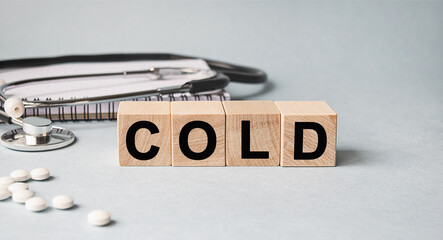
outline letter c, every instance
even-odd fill
[[[158,153],[160,148],[156,146],[152,145],[148,152],[144,153],[141,152],[136,149],[135,140],[135,136],[138,130],[143,128],[148,130],[153,134],[159,133],[159,129],[158,128],[154,123],[147,121],[138,121],[130,126],[127,132],[126,139],[126,143],[127,149],[130,154],[130,155],[139,160],[149,160],[155,157]]]

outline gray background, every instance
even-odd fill
[[[338,114],[338,133],[337,168],[229,167],[212,168],[146,167],[118,167],[116,122],[69,123],[59,124],[74,131],[79,139],[75,145],[58,151],[39,153],[19,153],[0,148],[0,175],[8,175],[13,169],[45,167],[52,171],[54,179],[44,182],[29,182],[30,188],[47,199],[62,193],[74,196],[79,207],[68,211],[50,209],[41,213],[32,213],[10,200],[0,202],[0,239],[29,239],[33,237],[54,239],[115,238],[124,239],[370,239],[443,239],[443,213],[442,170],[443,138],[443,2],[139,2],[0,2],[0,59],[83,53],[125,52],[170,52],[194,55],[245,64],[266,69],[271,81],[265,87],[233,85],[227,89],[238,99],[291,100],[326,100]],[[88,211],[98,208],[109,210],[115,220],[110,226],[99,228],[88,225],[86,218]],[[12,127],[1,126],[3,131]]]

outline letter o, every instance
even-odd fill
[[[182,152],[187,158],[194,160],[203,160],[211,156],[215,150],[216,146],[216,135],[215,131],[211,125],[206,122],[202,121],[193,121],[186,124],[181,130],[179,136],[179,145]],[[189,146],[188,138],[191,131],[196,128],[199,128],[205,131],[207,135],[208,142],[206,148],[202,152],[198,153],[191,150]]]

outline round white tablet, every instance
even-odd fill
[[[110,213],[106,211],[102,210],[94,210],[88,214],[88,222],[93,225],[99,226],[103,226],[109,223],[110,221]]]
[[[35,168],[37,169],[33,169],[30,173],[33,180],[44,180],[49,178],[50,174],[49,170],[44,168]]]
[[[52,200],[52,206],[57,209],[66,209],[70,208],[74,205],[74,201],[72,197],[65,195],[61,195],[54,197]]]
[[[4,200],[10,197],[11,194],[10,193],[8,190],[9,189],[4,188],[0,188],[0,200]]]
[[[29,187],[28,186],[26,183],[19,182],[15,182],[17,183],[14,183],[8,186],[8,190],[12,193],[22,190],[28,190]]]
[[[26,199],[25,205],[26,209],[32,211],[41,211],[47,208],[47,204],[46,200],[40,197],[32,197],[27,200]]]
[[[10,177],[14,178],[16,182],[17,181],[26,181],[30,178],[30,174],[29,171],[25,170],[21,170],[23,169],[19,170],[16,170],[10,173]]]
[[[7,176],[3,177],[0,177],[0,187],[6,187],[6,188],[10,185],[15,182],[15,179],[11,177]]]
[[[32,191],[28,190],[23,190],[15,192],[12,195],[12,200],[15,202],[20,203],[24,203],[30,198],[34,196],[34,193]]]

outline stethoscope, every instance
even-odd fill
[[[91,74],[69,75],[21,80],[7,83],[0,81],[0,106],[2,102],[4,107],[0,107],[0,120],[6,123],[19,125],[21,128],[8,131],[1,136],[0,141],[5,147],[15,150],[32,152],[37,151],[47,151],[62,148],[71,144],[76,140],[72,131],[52,125],[51,119],[35,116],[22,118],[26,108],[36,109],[44,107],[60,107],[128,100],[136,98],[175,93],[197,93],[222,89],[228,85],[230,81],[245,83],[264,83],[267,79],[266,73],[258,69],[205,59],[173,54],[107,54],[105,55],[80,55],[45,58],[24,59],[0,61],[0,69],[35,67],[48,65],[70,63],[122,62],[127,61],[160,60],[201,59],[206,61],[210,69],[184,68],[156,68],[152,67],[138,71],[114,72]],[[81,78],[151,74],[159,81],[171,75],[199,76],[181,85],[179,85],[133,92],[76,99],[54,100],[25,100],[9,97],[5,93],[7,89],[36,82],[51,81],[74,78]]]

